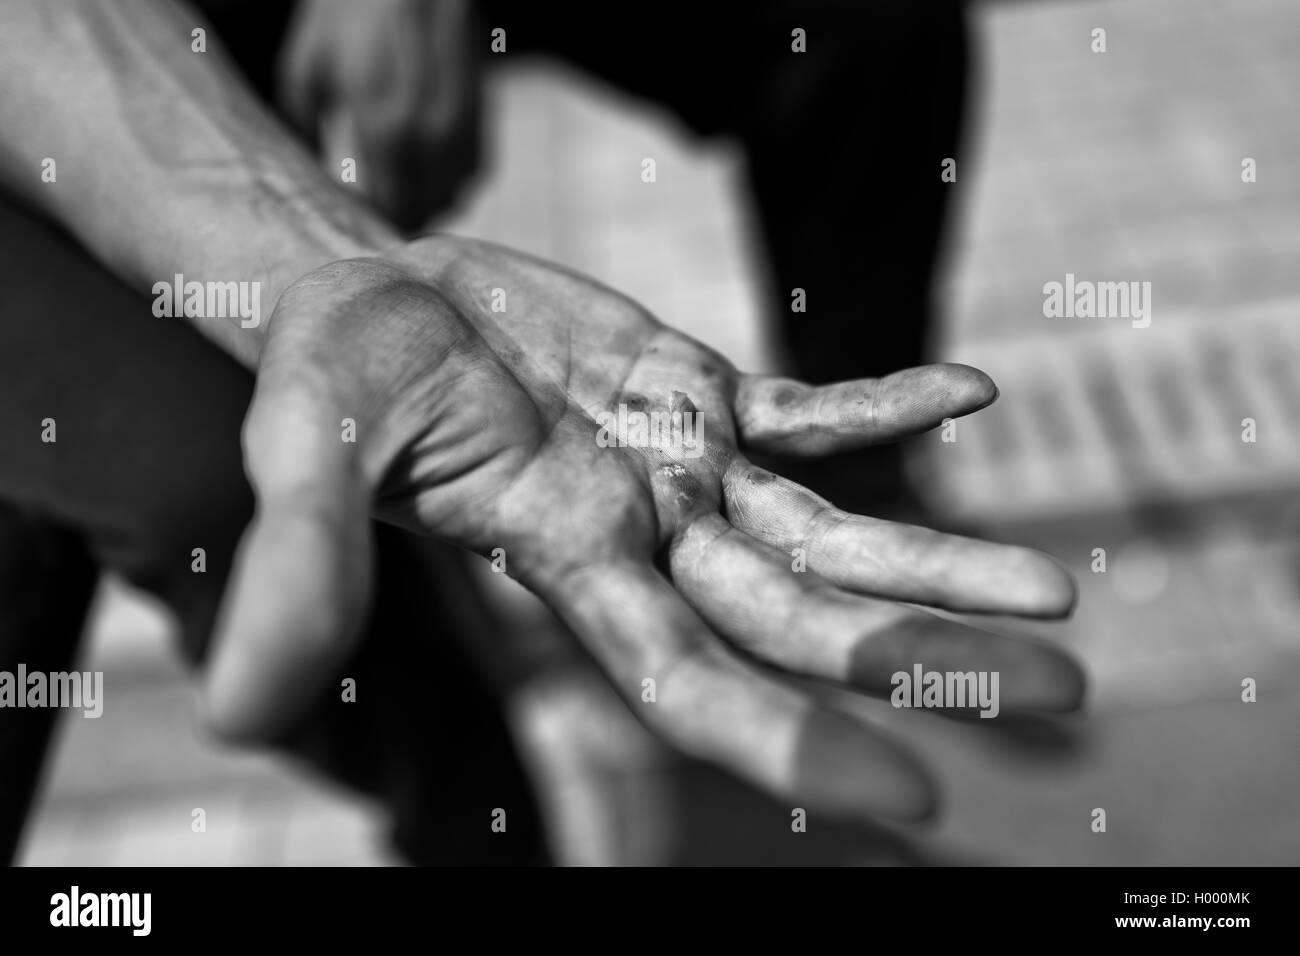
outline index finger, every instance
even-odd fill
[[[781,454],[812,456],[857,449],[873,444],[890,442],[934,428],[946,419],[966,415],[992,404],[999,394],[996,386],[984,372],[961,364],[934,364],[901,371],[878,379],[863,379],[815,387],[793,379],[747,374],[741,376],[734,405],[739,440],[751,449]]]

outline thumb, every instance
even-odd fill
[[[260,378],[244,431],[246,465],[257,497],[257,514],[242,540],[218,620],[213,652],[203,680],[200,700],[201,718],[216,734],[236,740],[263,739],[277,734],[302,715],[327,686],[359,639],[370,593],[371,555],[368,487],[357,462],[356,445],[348,441],[328,389],[310,386],[308,376],[294,375],[292,383]]]
[[[295,13],[288,30],[289,39],[279,55],[275,68],[276,99],[289,123],[311,143],[316,144],[319,119],[336,95],[330,68],[331,54],[326,31],[313,21],[311,5],[302,5]]]

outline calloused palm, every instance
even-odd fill
[[[965,365],[927,366],[887,377],[815,388],[794,381],[738,373],[722,356],[655,319],[636,303],[588,279],[497,246],[432,236],[380,257],[337,262],[303,277],[283,295],[272,317],[245,432],[247,465],[260,503],[226,601],[205,699],[210,723],[232,736],[264,735],[296,715],[351,648],[367,605],[370,514],[484,553],[504,553],[507,572],[543,598],[570,626],[643,721],[672,743],[780,793],[832,810],[915,818],[931,812],[932,788],[919,762],[877,731],[819,705],[776,671],[827,679],[877,694],[889,693],[891,674],[920,662],[928,669],[999,671],[1002,712],[1070,710],[1080,705],[1084,683],[1075,663],[1047,644],[993,635],[897,602],[962,611],[1049,617],[1068,614],[1076,592],[1066,572],[1042,554],[843,513],[809,491],[748,462],[738,448],[809,456],[896,439],[982,407],[997,397],[991,380]],[[648,412],[698,412],[703,426],[702,454],[692,458],[679,447],[603,447],[595,415],[620,405]],[[343,441],[344,419],[355,421],[356,442]]]

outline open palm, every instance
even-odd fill
[[[675,745],[781,793],[830,810],[913,818],[929,813],[934,795],[920,763],[873,729],[821,706],[780,674],[811,676],[886,695],[892,674],[921,662],[928,670],[1000,672],[1002,712],[1069,710],[1079,705],[1084,685],[1074,662],[1046,644],[988,634],[895,601],[953,610],[1049,617],[1069,613],[1075,592],[1068,575],[1042,554],[843,513],[811,492],[750,463],[739,449],[810,456],[896,439],[985,406],[997,396],[986,375],[964,366],[927,366],[888,377],[820,387],[738,372],[719,354],[660,322],[634,302],[584,277],[496,246],[433,236],[381,257],[337,262],[303,277],[283,295],[273,315],[245,433],[247,464],[259,502],[226,603],[207,691],[208,717],[217,728],[238,736],[264,734],[297,714],[353,646],[367,607],[370,515],[491,555],[564,618],[644,722]],[[612,427],[639,417],[672,426],[660,432]]]

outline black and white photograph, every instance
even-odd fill
[[[596,4],[542,0],[3,0],[0,4],[0,855],[56,891],[21,923],[149,936],[150,893],[113,893],[192,877],[232,887],[268,868],[901,868],[1039,883],[1029,870],[1109,872],[1117,889],[1069,904],[1115,937],[1163,927],[1240,940],[1253,925],[1251,873],[1300,863],[1300,77],[1300,5],[1292,0],[754,0]]]

